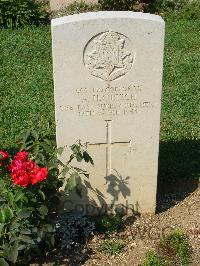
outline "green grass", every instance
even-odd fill
[[[199,86],[200,82],[200,73],[199,69],[200,55],[200,48],[199,44],[200,40],[199,30],[200,26],[200,20],[179,18],[180,19],[168,18],[166,24],[166,37],[164,71],[164,83],[162,107],[161,138],[160,153],[159,172],[160,178],[185,177],[198,177],[200,171],[198,162],[200,138],[199,124],[200,92]],[[44,123],[51,122],[51,133],[55,134],[54,117],[53,85],[52,76],[51,42],[50,26],[44,26],[42,27],[33,27],[17,30],[1,30],[0,35],[0,65],[1,69],[0,82],[1,99],[0,112],[0,147],[6,148],[15,146],[15,141],[16,137],[22,130],[31,126],[37,117],[41,117]]]
[[[51,43],[50,26],[42,27],[33,27],[17,30],[0,30],[0,66],[1,70],[0,81],[1,98],[0,113],[0,147],[6,148],[15,146],[15,139],[22,130],[31,126],[36,118],[39,117],[46,121],[54,122],[54,108],[53,91],[52,70],[51,47]],[[54,132],[54,128],[52,128],[52,132]]]
[[[199,139],[200,135],[199,128],[199,115],[200,107],[199,103],[200,97],[200,75],[199,66],[200,58],[200,48],[199,44],[200,40],[199,32],[200,22],[197,20],[191,20],[189,21],[181,19],[183,20],[173,21],[167,20],[166,29],[165,61],[164,66],[164,87],[163,94],[162,115],[161,140],[166,141],[166,140],[195,139]]]
[[[177,19],[168,18],[166,21],[166,34],[165,51],[164,70],[163,95],[161,121],[161,139],[160,146],[159,169],[159,176],[160,180],[165,180],[185,178],[196,178],[200,177],[200,166],[199,162],[200,152],[200,121],[199,117],[200,109],[200,67],[200,48],[199,44],[200,40],[199,30],[200,26],[200,20],[193,20]]]

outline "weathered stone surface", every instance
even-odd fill
[[[154,212],[156,205],[157,173],[158,163],[160,119],[164,39],[164,22],[161,17],[154,15],[130,12],[98,12],[70,16],[52,20],[54,74],[56,117],[57,143],[59,147],[71,145],[79,139],[87,143],[88,150],[93,158],[95,165],[87,168],[91,177],[86,181],[88,185],[83,191],[84,197],[80,201],[77,196],[75,202],[82,204],[76,208],[83,208],[90,213],[94,211],[91,205],[104,207],[110,204],[128,206],[140,212]],[[73,203],[68,201],[65,207],[69,207]],[[65,161],[64,156],[60,159]]]
[[[51,10],[58,10],[69,5],[70,4],[74,3],[75,1],[75,0],[50,0],[50,4]],[[98,0],[84,0],[85,3],[90,4],[94,4],[98,3]],[[81,2],[81,0],[76,0],[76,3],[77,2]]]

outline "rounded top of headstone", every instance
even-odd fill
[[[57,26],[68,23],[79,21],[89,20],[104,19],[112,19],[125,18],[130,19],[147,20],[162,23],[164,23],[164,20],[158,15],[151,14],[147,13],[138,12],[126,11],[101,11],[97,12],[93,12],[83,13],[72,15],[62,17],[54,19],[51,20],[51,25],[53,26]]]

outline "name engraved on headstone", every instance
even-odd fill
[[[144,109],[154,108],[155,104],[148,100],[144,101],[140,95],[142,89],[138,86],[132,85],[127,86],[115,87],[111,87],[87,88],[79,88],[75,90],[75,97],[79,99],[79,104],[72,106],[60,106],[61,110],[67,112],[73,112],[80,116],[97,116],[106,115],[113,116],[128,115],[135,114]]]

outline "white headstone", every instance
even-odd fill
[[[88,151],[96,164],[87,168],[90,174],[88,189],[85,193],[85,197],[79,203],[89,210],[88,204],[105,208],[112,204],[116,207],[123,206],[133,206],[138,212],[154,212],[156,205],[157,175],[158,161],[161,101],[164,39],[164,22],[161,17],[154,15],[130,12],[99,12],[75,15],[52,20],[53,53],[57,145],[61,147],[71,145],[79,139],[87,143]],[[78,200],[70,204],[78,204]]]

